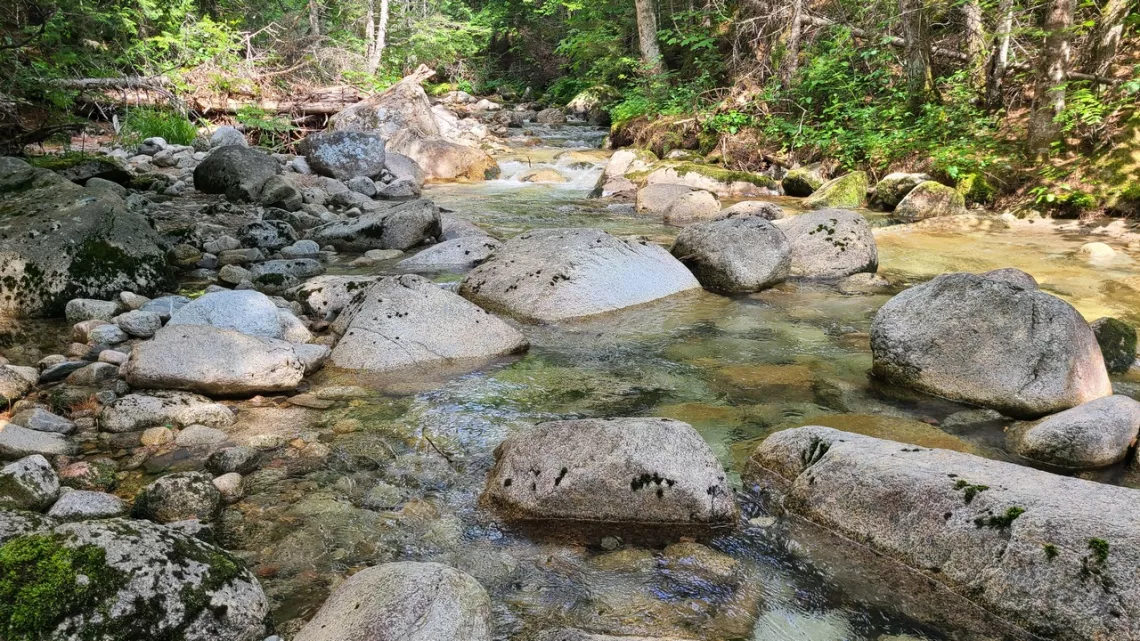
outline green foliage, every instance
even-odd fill
[[[257,145],[278,152],[284,151],[291,141],[291,134],[296,128],[288,118],[270,113],[258,107],[248,105],[239,109],[236,115],[237,122],[245,127]]]
[[[730,112],[713,114],[704,120],[702,124],[705,131],[715,133],[736,135],[741,129],[757,126],[757,119],[751,115],[735,111]]]
[[[1110,547],[1108,542],[1102,539],[1096,538],[1088,540],[1088,546],[1094,558],[1098,563],[1102,564],[1106,563],[1109,555]]]
[[[123,138],[137,142],[152,137],[163,137],[169,144],[186,145],[191,144],[197,135],[197,126],[183,115],[174,111],[144,107],[140,107],[129,111],[123,121],[121,132]]]
[[[1067,217],[1076,216],[1097,206],[1097,200],[1095,196],[1072,186],[1062,184],[1057,186],[1043,185],[1032,188],[1028,193],[1034,200],[1034,204],[1058,216]]]

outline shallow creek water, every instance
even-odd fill
[[[832,286],[790,283],[758,294],[730,299],[699,292],[592,319],[553,326],[521,325],[533,346],[527,355],[452,378],[375,381],[331,373],[316,376],[309,391],[332,406],[320,411],[265,398],[241,403],[233,440],[290,443],[261,470],[246,477],[246,498],[227,509],[216,530],[221,543],[249,562],[268,592],[280,630],[289,635],[313,614],[341,579],[366,566],[394,560],[431,560],[450,564],[472,574],[487,588],[494,604],[496,638],[525,640],[542,629],[567,626],[610,634],[783,641],[885,641],[1008,638],[997,624],[931,583],[863,559],[856,551],[805,525],[771,517],[742,491],[743,525],[700,541],[705,547],[626,532],[581,536],[555,531],[517,531],[478,507],[478,498],[496,444],[537,422],[578,417],[663,416],[690,422],[712,446],[739,488],[739,471],[759,440],[774,431],[807,424],[822,424],[927,446],[952,448],[1007,460],[1002,422],[947,402],[877,386],[867,376],[871,363],[868,335],[872,317],[890,295],[842,295]],[[534,132],[543,142],[514,138],[515,152],[500,155],[504,178],[483,184],[431,187],[424,196],[503,239],[535,227],[599,227],[620,235],[640,234],[666,244],[678,231],[627,207],[586,198],[607,158],[595,148],[603,133],[578,126]],[[1036,276],[1044,289],[1068,299],[1090,319],[1110,314],[1138,322],[1140,272],[1123,251],[1111,264],[1093,265],[1074,254],[1091,237],[1043,222],[1002,230],[940,232],[886,227],[878,229],[881,272],[899,288],[943,272],[1017,266]],[[551,165],[570,179],[562,185],[531,185],[513,179],[518,171]],[[200,466],[200,460],[171,451],[149,468],[175,470]],[[1128,472],[1102,472],[1097,479],[1135,484]],[[119,488],[126,494],[149,480],[141,474]],[[1119,392],[1140,391],[1140,385],[1121,378]],[[390,262],[367,270],[378,274],[394,269]],[[798,207],[793,199],[780,200],[793,213]]]

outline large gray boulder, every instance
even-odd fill
[[[153,427],[170,426],[179,428],[197,424],[213,427],[225,427],[234,423],[236,419],[232,410],[203,396],[186,392],[154,390],[144,393],[135,393],[124,396],[105,406],[100,416],[100,430],[112,433],[124,433],[141,431]]]
[[[385,139],[376,134],[352,131],[333,131],[314,134],[307,137],[298,144],[297,149],[300,154],[305,156],[311,168],[318,174],[340,180],[345,180],[361,176],[371,178],[377,178],[385,168]]]
[[[205,522],[210,521],[217,517],[222,507],[222,496],[213,483],[211,475],[200,472],[184,472],[165,476],[155,481],[141,491],[136,498],[133,510],[134,516],[165,524],[179,521],[195,519]]]
[[[279,168],[277,163],[273,158],[261,151],[237,145],[227,145],[214,150],[195,168],[193,176],[194,186],[198,191],[209,194],[223,194],[232,201],[258,202],[266,182],[278,173]]]
[[[465,237],[443,242],[428,248],[407,259],[402,260],[397,266],[401,269],[412,271],[466,270],[473,268],[488,259],[503,244],[488,236],[482,237]]]
[[[384,277],[354,300],[333,323],[333,330],[342,337],[331,355],[331,365],[343,369],[383,372],[407,368],[432,368],[461,366],[524,351],[528,346],[526,339],[514,328],[468,301],[419,276]]]
[[[895,172],[887,175],[876,184],[869,203],[882,209],[893,210],[902,201],[905,196],[921,183],[932,180],[928,174],[918,173]]]
[[[16,461],[0,468],[0,509],[11,510],[43,511],[52,505],[60,493],[60,481],[50,463],[41,455],[36,454]]]
[[[368,288],[378,280],[378,276],[349,276],[327,275],[313,278],[287,292],[288,297],[302,304],[309,314],[323,318],[331,318],[337,315],[359,294]]]
[[[82,490],[72,490],[62,494],[48,512],[48,516],[63,522],[80,521],[114,518],[127,516],[130,511],[129,505],[122,499],[112,494],[102,492]]]
[[[422,168],[427,182],[477,182],[496,178],[501,174],[501,169],[493,158],[481,149],[449,140],[439,136],[420,138],[406,133],[392,140],[392,149],[408,157]]]
[[[878,311],[871,328],[874,375],[880,379],[942,397],[988,407],[1013,417],[1032,418],[1065,410],[1113,393],[1096,337],[1080,314],[1067,302],[1038,290],[969,273],[946,274],[900,293]]]
[[[491,602],[484,589],[474,578],[442,564],[401,562],[385,564],[366,569],[345,580],[329,598],[311,621],[294,637],[294,641],[491,641]]]
[[[174,313],[167,326],[204,325],[231,330],[247,335],[282,340],[287,340],[293,325],[289,318],[300,323],[297,319],[287,312],[283,315],[276,305],[265,294],[252,290],[234,290],[206,294]]]
[[[393,177],[393,182],[403,181],[407,181],[413,184],[418,188],[422,187],[426,181],[427,177],[423,169],[417,162],[402,154],[394,153],[387,153],[385,159],[385,168]]]
[[[67,302],[76,298],[110,299],[127,289],[147,296],[175,285],[157,234],[142,215],[129,211],[121,198],[108,191],[83,188],[46,169],[37,169],[18,159],[0,157],[0,316],[62,316]]]
[[[957,452],[911,446],[822,427],[804,427],[772,434],[753,454],[743,475],[747,484],[758,484],[774,493],[769,505],[779,506],[918,571],[991,612],[1043,638],[1070,641],[1140,638],[1140,584],[1133,580],[1140,568],[1140,492],[1053,474]]]
[[[460,294],[483,308],[535,321],[556,321],[604,313],[648,302],[700,287],[699,283],[686,268],[663,248],[647,241],[619,239],[599,229],[577,228],[538,230],[522,234],[506,242],[490,259],[469,273],[460,286]]]
[[[332,245],[339,251],[354,252],[363,252],[374,249],[390,249],[407,250],[437,237],[442,233],[439,209],[431,201],[422,199],[407,202],[388,203],[380,209],[346,221],[330,223],[310,230],[309,238],[318,242],[321,246]]]
[[[111,519],[50,526],[50,522],[40,522],[37,529],[7,541],[3,549],[15,553],[9,556],[0,555],[0,572],[6,577],[8,594],[42,594],[42,598],[61,597],[47,605],[33,605],[34,618],[16,618],[26,610],[8,608],[0,618],[0,627],[15,638],[72,639],[178,639],[182,641],[261,641],[265,636],[265,622],[269,609],[267,600],[255,577],[236,559],[220,549],[171,528],[142,521]],[[62,570],[52,573],[21,571],[29,565],[55,563]],[[8,557],[13,565],[4,565]]]
[[[1016,431],[1014,439],[1016,452],[1023,457],[1037,463],[1070,470],[1094,469],[1115,464],[1125,459],[1140,430],[1140,403],[1126,396],[1115,395],[1098,399],[1048,417],[1039,422]]]
[[[199,325],[184,325],[164,328],[152,340],[136,345],[125,367],[127,382],[133,387],[145,389],[176,389],[218,396],[235,396],[294,390],[304,377],[305,368],[291,344],[281,341],[245,335],[234,331]]]
[[[603,523],[709,526],[735,523],[738,512],[723,467],[698,433],[689,424],[661,418],[622,418],[550,422],[510,436],[495,450],[495,463],[487,479],[481,501],[507,519],[527,521],[571,521]]]
[[[825,209],[776,221],[776,226],[783,232],[792,246],[791,277],[814,279],[837,279],[863,272],[874,273],[878,267],[877,247],[871,227],[865,218],[855,212],[841,209]]]
[[[734,217],[690,226],[680,232],[670,252],[692,270],[705,289],[718,293],[729,294],[756,292],[773,286],[785,280],[790,272],[792,249],[784,234],[767,220],[759,217]]]

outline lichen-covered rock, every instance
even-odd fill
[[[237,231],[240,240],[246,247],[262,249],[269,253],[277,251],[291,244],[297,240],[297,235],[295,230],[289,223],[278,220],[270,221],[260,220],[249,223]]]
[[[525,351],[529,343],[517,330],[468,301],[419,276],[384,277],[352,301],[333,325],[333,331],[342,336],[331,356],[331,365],[344,369],[379,372],[408,368],[434,368],[476,363],[497,357]]]
[[[153,338],[135,347],[126,366],[126,380],[133,387],[145,389],[175,389],[221,396],[234,396],[293,390],[301,381],[306,371],[291,344],[276,340],[256,337],[208,326],[185,325],[165,328]]]
[[[1036,463],[1072,470],[1083,470],[1105,467],[1123,461],[1140,432],[1140,404],[1126,396],[1116,395],[1098,399],[1048,417],[1036,423],[1014,431],[1014,447],[1019,455]]]
[[[401,562],[379,565],[357,573],[342,583],[308,624],[294,637],[294,641],[491,641],[491,602],[483,587],[472,577],[442,564]]]
[[[185,520],[195,519],[206,522],[210,521],[217,517],[222,506],[220,493],[212,482],[212,477],[207,474],[199,472],[184,472],[165,476],[148,485],[136,498],[133,510],[134,516],[165,524]]]
[[[273,158],[261,151],[237,145],[228,145],[215,149],[194,170],[194,186],[198,191],[209,194],[223,194],[231,201],[259,202],[262,191],[267,181],[278,173],[279,167]]]
[[[291,299],[301,303],[309,314],[323,318],[331,318],[338,314],[351,302],[353,298],[376,282],[379,277],[373,276],[334,276],[330,275],[312,278],[290,290],[287,295]]]
[[[102,492],[77,490],[64,492],[48,512],[48,516],[63,522],[79,521],[114,518],[125,516],[129,513],[130,508],[126,501],[114,495]]]
[[[885,381],[951,399],[988,407],[1014,417],[1033,418],[1067,409],[1112,394],[1111,384],[1095,336],[1080,314],[1065,301],[1043,292],[973,274],[946,274],[900,293],[879,310],[872,325],[873,375]]]
[[[352,131],[333,131],[310,135],[300,142],[297,148],[299,153],[305,156],[311,168],[318,174],[342,180],[358,177],[377,178],[385,168],[385,140],[377,134]]]
[[[921,183],[932,180],[931,176],[923,173],[917,173],[896,172],[887,175],[876,184],[871,200],[871,204],[881,209],[892,210],[917,186]]]
[[[59,434],[48,433],[25,428],[0,419],[0,460],[13,460],[38,454],[46,456],[69,455],[76,453],[77,447],[65,437]]]
[[[670,252],[691,270],[705,289],[718,293],[733,294],[761,291],[784,281],[790,272],[792,248],[782,232],[765,219],[757,217],[734,217],[690,226],[681,231]]]
[[[129,211],[121,198],[107,191],[82,188],[48,170],[34,168],[15,158],[0,158],[0,257],[0,316],[60,316],[69,300],[80,298],[111,299],[127,288],[147,295],[173,287],[173,277],[157,235],[142,215]]]
[[[38,380],[39,373],[33,368],[4,364],[0,364],[0,405],[9,406],[30,392],[35,386]]]
[[[785,235],[792,247],[792,265],[790,275],[798,278],[821,279],[836,279],[863,272],[875,273],[878,267],[878,252],[873,232],[867,220],[855,212],[839,209],[826,209],[776,221],[776,225]]]
[[[262,641],[269,604],[255,578],[235,559],[222,550],[170,528],[141,521],[111,519],[64,524],[15,537],[0,546],[0,573],[6,580],[0,584],[0,598],[11,607],[0,608],[0,627],[10,639],[57,639],[69,641],[120,641],[126,639],[178,639],[182,641]]]
[[[912,222],[932,218],[959,215],[967,213],[964,197],[956,189],[941,184],[935,181],[928,180],[914,187],[898,204],[894,211],[894,217],[908,222]]]
[[[684,185],[693,189],[711,192],[721,198],[737,198],[755,196],[778,195],[779,187],[775,180],[765,175],[727,169],[719,166],[688,162],[677,163],[663,162],[652,168],[643,180],[645,186],[664,184]]]
[[[49,462],[41,455],[37,454],[24,458],[0,468],[0,510],[23,510],[40,512],[48,508],[59,497],[60,487],[59,478]]]
[[[323,246],[331,245],[339,251],[360,252],[376,249],[390,249],[407,250],[441,235],[440,211],[430,200],[420,200],[387,203],[380,209],[343,222],[334,222],[310,230],[308,237]]]
[[[506,313],[529,320],[556,321],[608,312],[648,302],[701,287],[689,270],[664,249],[647,241],[621,240],[601,230],[585,229],[547,229],[524,233],[508,241],[487,261],[470,272],[460,286],[460,294],[483,308]]]
[[[186,392],[154,390],[145,393],[136,393],[123,396],[104,408],[100,417],[100,430],[113,433],[124,433],[140,431],[153,427],[165,426],[184,427],[195,423],[214,427],[225,427],[234,423],[235,415],[230,409],[203,396]]]
[[[711,526],[736,522],[737,509],[723,468],[701,436],[688,423],[651,417],[550,422],[510,436],[495,450],[495,465],[489,473],[481,501],[507,519],[529,521],[570,521],[639,524]]]
[[[1094,321],[1091,325],[1102,353],[1109,372],[1118,374],[1126,372],[1131,368],[1137,357],[1137,332],[1134,327],[1120,320],[1105,317]]]
[[[71,421],[38,407],[32,407],[19,411],[10,418],[12,423],[37,431],[67,435],[72,433],[75,429],[75,424]]]
[[[55,525],[55,521],[33,512],[5,510],[0,510],[0,546],[12,539],[24,535],[47,530]]]
[[[490,257],[503,244],[488,236],[482,237],[468,237],[442,242],[426,249],[409,258],[402,260],[397,266],[401,269],[412,271],[467,270],[479,265]]]
[[[214,474],[221,475],[233,473],[248,474],[257,470],[259,466],[260,453],[251,447],[243,446],[236,446],[221,449],[210,455],[206,462],[206,468]]]
[[[854,208],[859,207],[865,199],[868,186],[867,174],[861,171],[855,171],[826,182],[815,190],[805,201],[805,205],[810,209]]]
[[[804,427],[771,434],[753,454],[743,475],[748,485],[758,484],[773,493],[768,504],[780,506],[919,572],[996,615],[1036,635],[1061,641],[1140,638],[1140,586],[1132,578],[1140,568],[1140,491],[1072,478],[956,452],[911,446],[820,427]]]
[[[820,171],[819,163],[808,166],[793,168],[786,173],[781,182],[785,195],[797,197],[809,197],[826,182]]]

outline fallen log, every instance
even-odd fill
[[[84,91],[91,89],[130,89],[163,88],[172,85],[171,81],[163,76],[146,77],[142,76],[105,78],[63,79],[49,80],[49,84],[57,88]]]

